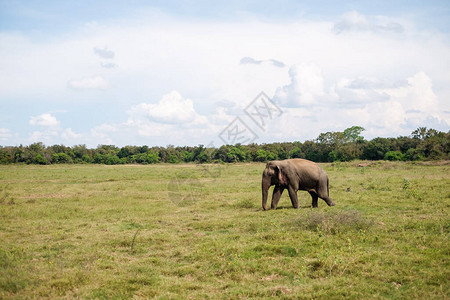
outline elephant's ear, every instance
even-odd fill
[[[279,166],[275,167],[278,169],[278,180],[280,185],[286,185],[288,184],[287,179],[287,177],[283,170]]]

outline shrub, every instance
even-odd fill
[[[48,164],[47,158],[46,160],[43,156],[44,155],[38,154],[33,158],[33,159],[31,163],[37,164],[44,165]]]
[[[105,158],[104,164],[105,163],[107,165],[112,165],[121,164],[124,162],[116,155],[107,154]]]
[[[395,161],[399,161],[404,160],[405,156],[399,151],[388,151],[384,156],[384,160]]]
[[[420,150],[413,148],[409,148],[404,155],[404,159],[407,160],[415,161],[419,160],[423,160],[425,158],[423,154]]]

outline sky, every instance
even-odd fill
[[[362,126],[364,138],[408,136],[418,127],[426,127],[448,132],[450,128],[450,2],[446,1],[141,1],[0,1],[0,146],[28,145],[37,142],[70,146],[82,144],[92,147],[103,144],[117,145],[184,146],[206,145],[218,147],[223,144],[289,142],[315,139],[321,132],[340,131],[352,126]]]

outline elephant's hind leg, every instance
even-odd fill
[[[334,206],[336,205],[331,199],[329,196],[328,187],[324,185],[318,189],[318,194],[317,192],[318,197],[322,199],[326,202],[328,206]]]
[[[333,206],[337,205],[330,199],[332,198],[327,197],[325,198],[320,198],[322,199],[326,202],[328,206]]]
[[[317,208],[318,206],[318,196],[315,192],[311,191],[309,192],[312,198],[312,206],[313,208]]]
[[[319,192],[318,197],[322,199],[326,202],[328,206],[334,206],[336,205],[327,194],[328,193],[323,194],[325,193],[320,193]]]

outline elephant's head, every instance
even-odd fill
[[[271,161],[267,163],[267,164],[262,176],[262,206],[265,211],[267,209],[267,205],[268,191],[271,185],[275,185],[284,186],[288,184],[288,180],[285,172],[284,167],[281,161]]]

